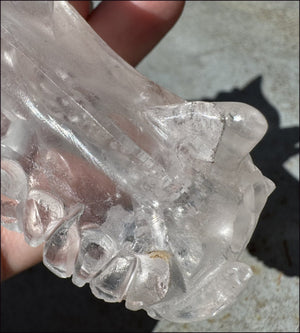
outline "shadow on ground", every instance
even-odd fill
[[[248,246],[248,250],[259,259],[263,261],[267,266],[276,268],[290,276],[299,275],[299,182],[284,168],[283,164],[292,156],[298,153],[299,150],[296,145],[299,141],[299,127],[280,128],[280,112],[266,98],[263,94],[261,89],[262,77],[260,76],[253,80],[242,89],[235,89],[230,92],[221,92],[212,99],[202,98],[203,101],[233,101],[246,103],[256,108],[262,112],[267,120],[269,125],[269,129],[263,139],[254,149],[251,154],[256,165],[260,168],[264,175],[271,179],[275,183],[276,188],[269,198],[260,218],[259,222]]]
[[[135,312],[127,310],[124,303],[106,303],[94,297],[87,285],[81,288],[73,285],[70,279],[62,279],[57,277],[46,268],[42,263],[6,281],[1,284],[1,332],[151,332],[158,321],[150,318],[143,310]]]

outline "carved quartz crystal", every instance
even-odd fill
[[[1,87],[2,97],[1,120],[1,221],[5,227],[22,233],[31,247],[44,243],[43,262],[50,270],[60,277],[72,277],[72,282],[80,287],[89,282],[93,295],[108,302],[126,301],[126,307],[133,310],[144,309],[153,318],[181,322],[200,320],[214,315],[233,302],[251,276],[251,268],[237,260],[248,243],[267,198],[275,187],[254,165],[249,154],[267,130],[266,120],[256,109],[241,103],[225,103],[188,102],[163,89],[140,74],[111,50],[67,2],[5,1],[1,5]]]

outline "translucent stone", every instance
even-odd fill
[[[83,231],[80,236],[81,236],[81,241],[80,248],[77,260],[76,259],[75,271],[72,279],[73,283],[79,286],[83,286],[85,283],[90,281],[100,270],[104,266],[117,254],[117,247],[115,242],[112,238],[105,234],[101,230],[96,230],[95,228],[91,228]]]
[[[124,256],[120,253],[118,256],[114,257],[100,273],[90,282],[91,289],[94,295],[99,298],[103,299],[108,302],[121,302],[125,295],[133,277],[136,265],[136,258],[131,256]]]
[[[131,284],[127,293],[126,300],[126,307],[132,310],[138,310],[156,303],[164,298],[169,288],[170,270],[168,261],[170,256],[168,252],[162,251],[155,251],[157,252],[152,252],[147,255],[137,255],[138,264],[137,265],[137,270],[134,279]]]
[[[46,240],[46,238],[61,221],[64,215],[64,208],[62,203],[59,199],[48,193],[44,191],[38,190],[31,190],[28,194],[27,200],[25,204],[24,219],[24,234],[27,242],[32,246],[37,246]]]
[[[267,131],[267,123],[261,113],[249,105],[232,102],[221,103],[189,102],[163,89],[140,74],[113,52],[66,1],[2,1],[1,6],[1,177],[1,223],[7,228],[23,232],[27,242],[32,246],[44,243],[43,262],[55,274],[64,278],[72,276],[73,283],[80,287],[88,282],[94,295],[108,302],[126,301],[125,306],[133,310],[144,309],[154,318],[181,322],[205,319],[216,314],[234,301],[251,276],[251,268],[237,261],[249,241],[268,196],[274,189],[274,184],[262,174],[254,164],[249,153]]]
[[[44,248],[43,259],[44,264],[52,271],[56,274],[61,277],[67,277],[71,276],[74,270],[74,266],[78,251],[79,247],[79,236],[78,232],[77,227],[78,222],[83,211],[82,205],[78,204],[71,207],[61,222],[61,223],[51,234],[47,240]]]
[[[201,279],[198,284],[193,286],[192,291],[188,286],[189,292],[185,292],[185,296],[172,297],[172,300],[163,301],[153,306],[151,310],[160,315],[158,316],[165,318],[170,321],[181,322],[185,322],[203,319],[214,315],[222,310],[225,305],[229,305],[241,291],[245,287],[245,283],[248,281],[252,274],[250,267],[245,264],[237,262],[229,262],[220,266],[204,278]]]

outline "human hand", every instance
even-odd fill
[[[91,13],[89,13],[90,1],[70,1],[70,2],[102,38],[110,46],[122,57],[129,63],[134,66],[142,60],[170,29],[178,19],[184,7],[184,1],[104,1]],[[23,235],[5,228],[1,227],[1,279],[5,279],[24,270],[41,261],[43,245],[35,248],[29,246],[25,241]]]

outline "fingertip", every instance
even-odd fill
[[[88,19],[89,23],[93,28],[111,48],[115,50],[119,55],[129,63],[134,66],[144,58],[172,27],[181,15],[184,7],[185,1],[103,1],[91,14]]]
[[[131,1],[134,5],[163,20],[173,25],[178,19],[182,13],[183,9],[184,9],[185,1]]]
[[[91,1],[69,1],[69,2],[80,14],[82,16],[86,19],[90,13],[91,9]]]
[[[32,247],[27,244],[22,233],[17,233],[19,232],[9,230],[1,226],[1,281],[8,278],[27,269],[32,266],[42,261],[43,244],[37,247]]]

